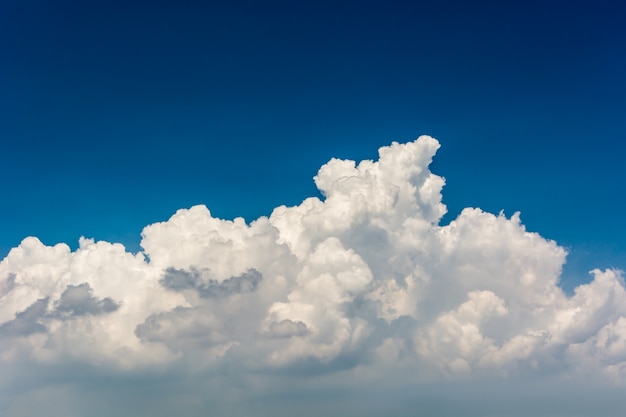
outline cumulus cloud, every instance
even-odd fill
[[[68,363],[98,372],[103,363],[113,375],[191,372],[206,386],[223,372],[240,391],[251,392],[259,378],[273,378],[277,375],[325,375],[330,380],[361,384],[367,390],[368,381],[387,380],[390,372],[406,384],[445,381],[551,378],[562,382],[589,379],[620,385],[626,377],[626,295],[621,270],[593,270],[592,280],[568,296],[558,285],[567,252],[556,243],[526,230],[517,212],[510,217],[469,207],[447,226],[439,223],[447,208],[442,202],[444,179],[427,168],[440,145],[434,138],[423,136],[412,142],[382,147],[377,161],[332,160],[322,166],[313,180],[325,198],[308,198],[295,207],[281,206],[249,224],[242,219],[216,219],[204,205],[178,210],[169,220],[147,226],[142,233],[143,252],[131,255],[121,245],[81,238],[79,248],[73,253],[65,243],[47,247],[34,237],[27,238],[0,263],[0,361],[13,369],[55,369]]]

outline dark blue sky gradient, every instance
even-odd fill
[[[0,173],[2,180],[0,212],[0,257],[30,234],[49,244],[64,241],[75,247],[80,235],[124,243],[136,252],[143,226],[166,219],[177,209],[203,203],[218,217],[255,219],[281,204],[293,205],[316,192],[311,178],[330,157],[357,159],[375,158],[377,148],[393,141],[409,141],[424,133],[438,138],[443,145],[431,169],[447,179],[443,200],[449,207],[448,223],[467,205],[509,215],[519,210],[527,227],[573,250],[564,278],[576,281],[591,267],[626,267],[626,175],[622,167],[626,149],[626,6],[622,1],[438,2],[251,2],[3,0],[0,4]]]

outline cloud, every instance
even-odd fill
[[[283,391],[329,395],[322,387],[331,387],[345,399],[352,395],[341,387],[350,386],[353,392],[368,393],[380,385],[396,391],[400,402],[411,403],[407,387],[459,384],[469,380],[476,386],[515,386],[520,381],[550,381],[569,386],[583,380],[620,388],[626,377],[626,294],[621,270],[593,270],[592,280],[568,296],[558,285],[567,252],[555,242],[526,230],[517,212],[510,217],[469,207],[447,226],[439,223],[446,210],[441,193],[446,180],[427,169],[440,144],[424,135],[413,142],[382,147],[377,161],[332,160],[320,168],[314,180],[325,199],[309,198],[296,207],[277,206],[269,217],[262,217],[248,224],[242,219],[224,220],[213,217],[205,205],[178,210],[169,220],[147,226],[142,233],[143,252],[131,255],[121,245],[81,238],[79,248],[73,253],[65,243],[47,247],[34,237],[27,238],[0,263],[0,360],[12,376],[19,375],[25,388],[6,399],[6,415],[20,415],[21,400],[35,379],[61,378],[68,382],[152,377],[162,381],[159,401],[180,400],[182,394],[166,393],[175,381],[187,380],[193,403],[212,387],[215,401],[226,406],[224,416],[244,403],[265,403],[267,415],[280,415],[275,408]],[[86,388],[69,388],[69,399]],[[0,377],[0,387],[9,387],[8,377]],[[172,409],[165,402],[152,413]],[[201,416],[206,403],[193,405]],[[365,415],[373,409],[364,406],[358,413]],[[76,376],[76,366],[85,376]]]
[[[165,287],[172,290],[179,291],[190,289],[196,290],[201,297],[209,298],[212,297],[224,297],[231,294],[251,292],[256,290],[263,276],[259,272],[252,268],[239,276],[229,278],[221,282],[211,279],[204,280],[201,272],[193,268],[189,271],[173,268],[167,268],[163,278],[160,282]]]
[[[72,316],[91,315],[98,315],[112,312],[118,309],[119,305],[109,297],[100,300],[93,296],[91,286],[87,283],[83,283],[78,285],[68,285],[66,290],[62,293],[60,298],[55,304],[55,311],[60,317],[67,318]]]
[[[0,325],[0,336],[10,337],[27,336],[36,333],[45,333],[47,330],[46,326],[40,323],[46,312],[46,308],[49,300],[45,298],[36,301],[23,311],[16,313],[15,319],[11,320]]]
[[[269,327],[268,336],[274,338],[280,338],[301,337],[309,334],[309,330],[304,322],[298,321],[294,321],[287,319],[277,322],[272,322]]]
[[[78,316],[87,315],[98,315],[108,313],[116,310],[120,307],[109,297],[99,300],[91,295],[92,290],[87,282],[79,285],[68,285],[58,301],[54,303],[54,308],[49,311],[49,297],[39,299],[24,310],[15,314],[15,318],[0,325],[0,336],[10,337],[27,336],[36,333],[45,333],[49,330],[45,324],[54,318],[65,320]],[[6,287],[11,288],[14,283],[14,275],[7,280],[12,284]]]

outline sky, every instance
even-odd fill
[[[626,7],[620,1],[436,2],[265,2],[4,0],[0,4],[0,320],[0,416],[29,416],[53,409],[62,416],[103,415],[307,415],[458,415],[459,410],[478,416],[624,415],[626,403],[618,393],[626,375],[626,303],[622,272],[626,267],[626,174],[622,168],[626,147]]]

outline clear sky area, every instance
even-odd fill
[[[181,416],[228,415],[296,415],[309,408],[312,414],[382,416],[392,402],[396,415],[457,415],[458,411],[517,416],[503,401],[486,408],[464,389],[464,381],[475,381],[474,392],[499,392],[516,404],[540,398],[518,415],[624,415],[626,404],[612,391],[626,380],[626,311],[622,272],[626,264],[626,3],[616,0],[576,1],[140,1],[2,0],[0,4],[0,257],[0,359],[10,370],[0,380],[0,415],[33,416],[60,398],[62,416],[95,415],[87,411],[101,406],[105,415],[172,415],[175,403],[190,406]],[[587,379],[607,389],[585,401],[573,398]],[[134,381],[150,381],[142,392],[124,391]],[[564,384],[550,399],[538,387],[559,385]],[[601,352],[597,346],[608,339],[621,341]],[[106,402],[107,395],[120,399],[115,407]],[[145,398],[161,398],[145,409]],[[440,399],[449,391],[456,403]]]
[[[49,245],[64,241],[75,247],[80,236],[121,242],[137,252],[143,226],[166,219],[178,209],[204,203],[216,216],[229,219],[242,216],[249,222],[283,204],[294,205],[318,192],[311,181],[320,166],[331,158],[373,159],[379,146],[429,133],[443,144],[431,169],[448,180],[443,196],[449,212],[444,223],[469,206],[510,215],[519,210],[528,228],[571,249],[580,273],[600,265],[624,268],[626,196],[622,186],[626,178],[621,162],[626,153],[626,70],[624,8],[621,2],[385,2],[178,2],[93,2],[4,1],[1,9],[0,126],[3,203],[0,207],[0,254],[4,255],[27,235],[37,236]]]

